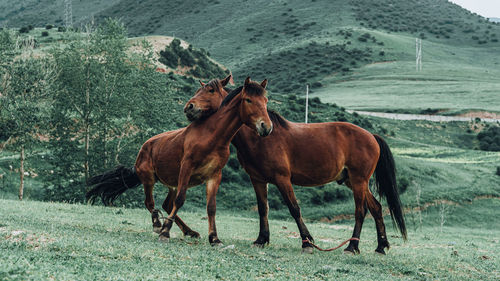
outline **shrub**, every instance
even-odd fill
[[[49,30],[53,28],[53,25],[51,24],[47,24],[45,27],[45,29]]]
[[[49,34],[47,31],[42,31],[41,35],[42,37],[46,37],[50,35]]]
[[[27,27],[22,27],[19,29],[19,33],[29,33],[29,28]]]
[[[500,166],[497,166],[496,175],[500,176]]]
[[[481,132],[477,135],[477,139],[479,140],[479,145],[481,150],[490,151],[500,151],[500,127],[496,126],[492,126],[487,129]]]

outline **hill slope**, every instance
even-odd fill
[[[339,101],[352,108],[369,108],[382,109],[409,106],[420,108],[446,108],[500,110],[492,104],[490,98],[498,87],[498,59],[490,59],[500,54],[500,26],[445,0],[404,1],[388,0],[374,1],[362,0],[350,1],[346,0],[278,1],[251,0],[155,1],[116,0],[103,3],[89,0],[87,4],[73,3],[75,22],[85,22],[83,13],[94,14],[97,21],[110,17],[121,18],[126,25],[131,36],[137,36],[158,34],[179,37],[207,50],[213,57],[231,70],[238,82],[248,75],[260,79],[265,77],[270,79],[269,87],[273,92],[304,94],[305,84],[310,84],[322,99],[329,101]],[[56,4],[62,7],[63,0],[54,4],[47,0],[27,1],[9,7],[6,0],[0,1],[4,8],[3,24],[8,20],[10,25],[39,24],[63,18],[64,8],[53,9]],[[413,72],[415,52],[415,37],[424,38],[423,51],[424,71],[417,75]],[[391,101],[402,93],[408,104],[398,105]],[[384,64],[382,68],[371,67],[373,63],[389,61],[398,63]],[[36,10],[41,15],[33,19]],[[446,102],[452,98],[457,104]],[[366,95],[375,88],[376,93]],[[453,78],[457,71],[459,79]],[[423,94],[416,98],[415,93]],[[391,72],[390,78],[384,76]]]
[[[491,102],[500,84],[498,69],[500,49],[500,26],[444,0],[406,1],[385,0],[373,2],[365,0],[349,1],[345,0],[327,1],[231,1],[223,0],[158,2],[154,1],[143,1],[139,4],[130,0],[124,0],[98,14],[98,18],[121,17],[133,35],[146,34],[167,34],[187,39],[195,45],[209,50],[213,56],[235,73],[237,82],[247,76],[270,78],[270,88],[273,92],[304,94],[306,84],[310,84],[321,99],[341,103],[352,108],[404,108],[477,109],[497,111],[500,107]],[[424,72],[414,73],[415,46],[414,37],[424,38],[423,50]],[[373,67],[373,62],[394,62]],[[404,100],[405,104],[394,103],[393,99]]]

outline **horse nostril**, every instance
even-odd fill
[[[261,127],[265,129],[265,123],[263,122],[261,122]]]
[[[191,103],[192,104],[189,104],[188,108],[191,109],[195,106]]]

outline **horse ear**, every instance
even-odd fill
[[[202,87],[205,86],[205,82],[204,84],[200,79],[199,82]]]
[[[247,77],[245,80],[244,85],[245,87],[249,85],[251,81],[250,78],[251,77]]]
[[[226,78],[221,81],[221,85],[224,87],[232,80],[232,76],[230,73],[230,75],[226,77]]]
[[[265,79],[261,82],[261,86],[265,89],[267,85],[268,80],[266,79]]]

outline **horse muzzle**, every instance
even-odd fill
[[[194,106],[195,105],[191,103],[184,108],[184,112],[188,120],[192,122],[193,121],[197,120],[202,116],[201,111],[202,110]]]
[[[264,137],[268,136],[272,132],[273,128],[273,124],[271,123],[270,125],[266,125],[265,122],[261,121],[256,123],[256,130],[259,136]]]

